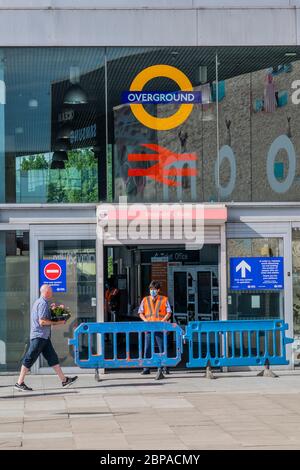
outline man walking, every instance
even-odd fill
[[[164,322],[168,321],[171,316],[171,308],[167,297],[165,296],[159,295],[160,291],[160,282],[152,280],[149,286],[150,296],[146,296],[142,301],[138,311],[140,318],[144,321],[157,321]],[[146,332],[145,339],[145,357],[147,358],[151,357],[151,335]],[[156,332],[154,337],[160,353],[163,353],[163,332]],[[155,378],[157,380],[164,378],[162,368],[158,368],[157,374]],[[142,375],[150,374],[150,368],[143,368]],[[168,373],[168,369],[164,368],[164,372]]]
[[[65,324],[65,321],[52,321],[50,312],[48,302],[52,296],[52,288],[47,285],[42,285],[40,289],[40,297],[34,303],[31,313],[30,345],[23,359],[19,379],[14,388],[19,391],[32,391],[32,388],[28,387],[24,382],[25,376],[41,354],[42,354],[47,361],[50,367],[52,367],[60,379],[64,388],[74,383],[78,377],[66,377],[63,373],[59,363],[58,357],[51,343],[51,326]]]

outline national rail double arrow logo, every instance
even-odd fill
[[[178,162],[196,161],[198,156],[194,153],[188,153],[178,154],[156,144],[142,144],[142,147],[152,150],[157,153],[148,154],[142,153],[133,153],[128,155],[128,160],[131,161],[141,162],[150,161],[156,161],[158,162],[147,168],[132,168],[128,169],[128,176],[145,176],[169,186],[179,186],[180,184],[176,179],[172,179],[173,177],[186,176],[197,176],[197,168],[167,168]]]

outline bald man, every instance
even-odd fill
[[[43,285],[40,289],[40,297],[35,302],[32,309],[31,314],[30,346],[23,359],[19,379],[14,388],[19,391],[32,391],[32,388],[28,387],[24,381],[26,375],[41,354],[42,354],[47,361],[49,366],[52,367],[60,379],[63,387],[69,386],[75,382],[78,377],[66,377],[63,373],[59,363],[58,357],[51,343],[51,326],[56,325],[61,325],[65,324],[65,321],[52,321],[48,302],[52,296],[52,288],[47,285]]]

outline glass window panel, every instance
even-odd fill
[[[293,228],[292,233],[292,252],[293,274],[293,315],[294,341],[293,347],[294,357],[294,361],[295,365],[300,365],[300,281],[299,283],[300,277],[300,228]]]
[[[227,239],[227,260],[228,296],[228,319],[252,319],[275,318],[284,318],[284,311],[283,307],[284,301],[284,290],[230,290],[230,258],[235,257],[278,257],[283,256],[283,240],[279,238],[249,238],[247,239]]]
[[[15,231],[0,231],[0,295],[1,299],[0,304],[0,372],[11,371],[15,371],[19,369],[22,358],[29,343],[30,313],[30,305],[29,252],[29,232]]]
[[[68,338],[73,337],[73,328],[79,324],[86,321],[96,321],[96,261],[95,240],[72,240],[60,241],[51,240],[40,242],[40,259],[53,259],[58,260],[65,259],[67,262],[67,291],[64,293],[60,292],[53,295],[53,301],[59,304],[63,304],[69,307],[72,315],[71,319],[65,325],[54,327],[52,334],[52,342],[60,360],[61,366],[73,366],[74,362],[72,350],[68,345]],[[42,358],[41,366],[47,366],[47,362]],[[93,349],[96,350],[96,344],[93,344]],[[88,347],[84,343],[82,347]]]
[[[224,89],[219,101],[219,109],[220,165],[220,201],[299,201],[298,185],[299,173],[299,161],[296,157],[300,147],[300,134],[298,126],[300,109],[297,99],[299,93],[294,81],[298,80],[300,68],[300,49],[296,47],[222,47],[218,48],[218,71],[220,83],[224,83]]]
[[[2,201],[23,203],[86,202],[94,202],[106,199],[105,81],[104,62],[104,48],[63,47],[55,48],[2,48],[3,61],[0,61],[0,80],[4,80],[6,91],[6,103],[0,106],[0,140],[5,147],[0,149],[0,159],[6,172],[6,188],[0,196]]]
[[[216,94],[212,86],[216,79],[215,66],[215,48],[194,47],[149,47],[147,48],[108,48],[107,53],[109,145],[112,143],[114,176],[114,200],[118,201],[119,196],[127,195],[129,202],[141,201],[145,202],[166,201],[217,201],[217,193],[215,179],[215,164],[217,151]],[[192,91],[202,91],[202,103],[194,104],[191,114],[179,124],[173,124],[166,129],[161,128],[161,120],[174,115],[178,110],[180,105],[176,103],[143,104],[146,112],[158,119],[154,125],[141,119],[134,114],[130,104],[123,102],[122,93],[128,92],[134,79],[150,67],[156,67],[154,76],[148,79],[142,88],[144,92],[158,92],[171,93],[179,90],[177,75],[183,73],[191,83]],[[163,76],[158,66],[166,66],[170,72],[168,77]],[[188,105],[183,103],[182,109]]]

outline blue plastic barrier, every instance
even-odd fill
[[[78,326],[74,332],[74,338],[69,340],[69,345],[74,346],[74,358],[76,365],[82,368],[113,368],[170,367],[175,366],[180,362],[182,353],[182,329],[176,324],[171,324],[167,322],[126,322],[104,323],[92,323],[83,323]],[[149,357],[144,358],[144,343],[146,334],[150,335],[151,348]],[[175,354],[168,355],[168,334],[174,334],[173,340],[175,343]],[[162,353],[156,352],[155,343],[155,334],[159,334],[162,339],[163,349]],[[105,340],[108,334],[112,336],[112,349],[108,352],[108,347]],[[137,344],[132,347],[133,338]],[[125,341],[125,345],[121,340]]]
[[[188,342],[189,356],[189,362],[185,365],[189,368],[194,367],[258,366],[261,365],[286,365],[290,363],[286,358],[286,344],[294,342],[292,338],[288,338],[284,335],[289,326],[281,320],[251,320],[229,321],[218,321],[190,322],[187,326],[183,341]]]

